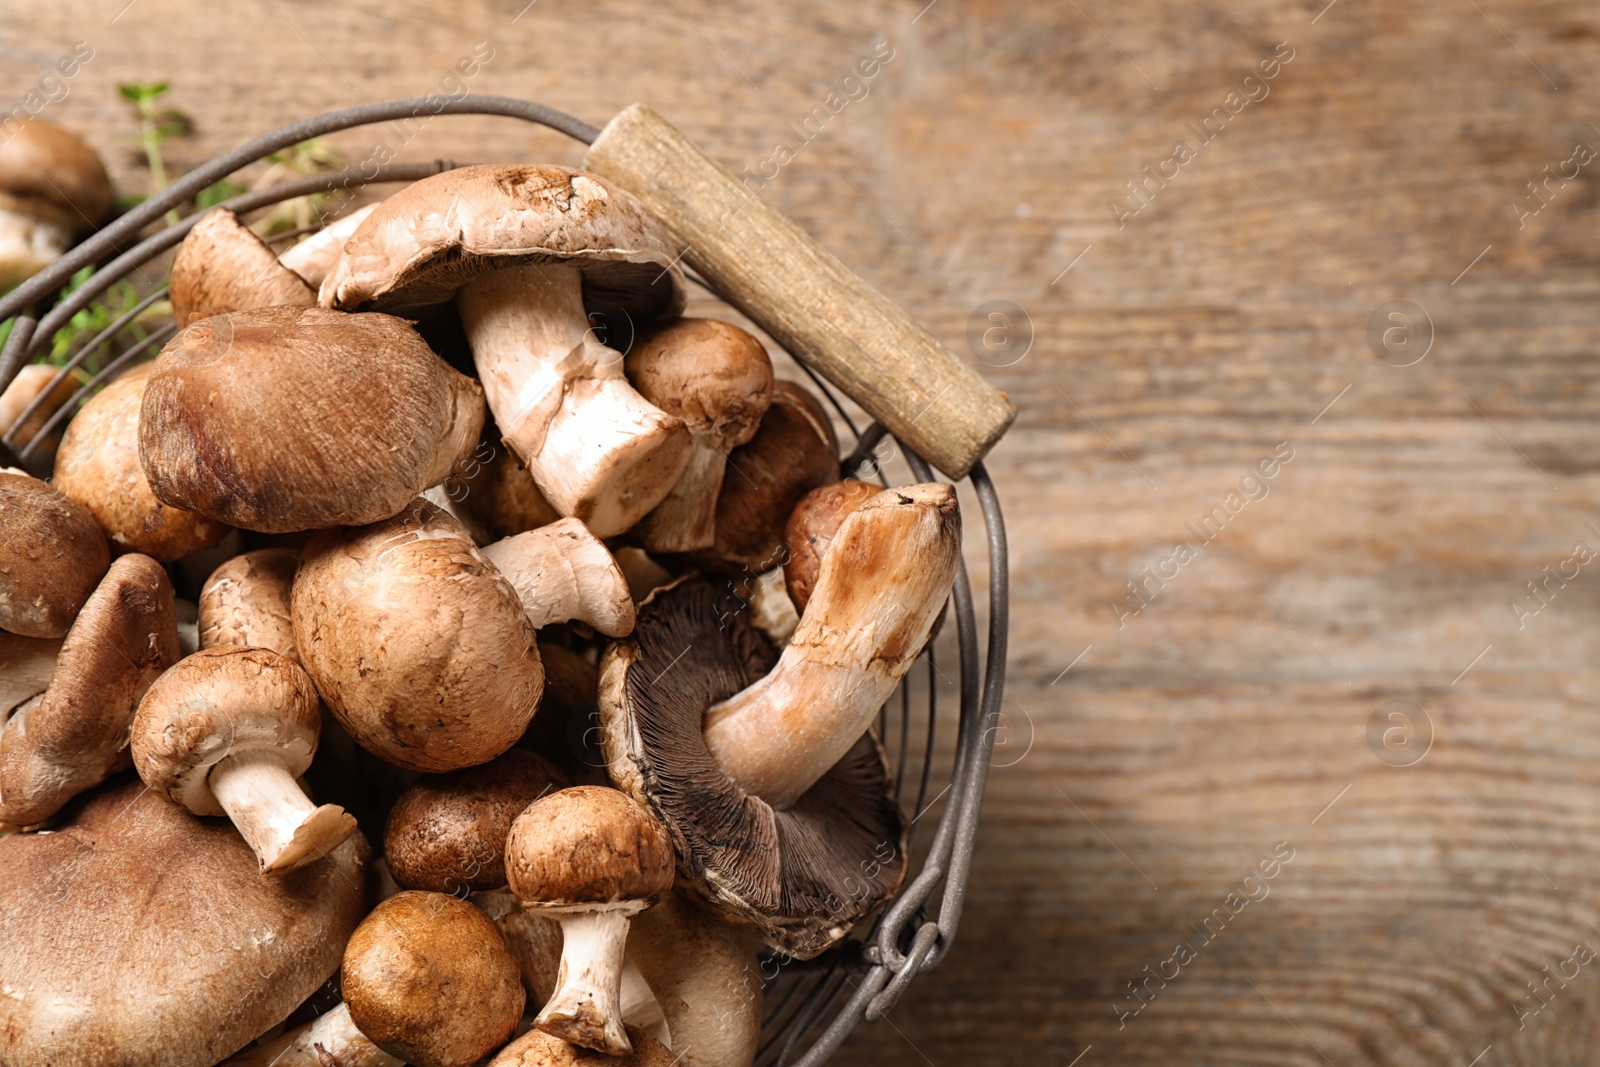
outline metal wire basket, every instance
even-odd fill
[[[914,670],[879,716],[877,730],[894,767],[897,799],[912,812],[908,877],[900,893],[844,942],[809,962],[770,956],[762,961],[766,1001],[757,1065],[815,1067],[828,1059],[861,1020],[878,1021],[893,1007],[914,977],[939,965],[951,947],[960,918],[1003,693],[1008,621],[1008,576],[1005,532],[996,490],[981,462],[968,475],[982,514],[989,564],[987,650],[980,659],[978,614],[964,562],[952,590],[959,675],[952,680],[940,669],[930,642],[920,674]],[[387,101],[338,110],[276,129],[200,166],[106,227],[0,301],[0,321],[13,320],[0,357],[0,391],[51,346],[58,332],[117,283],[180,243],[200,212],[139,240],[139,233],[222,178],[292,144],[348,128],[430,114],[502,116],[542,124],[590,144],[601,131],[566,114],[513,98],[469,95],[440,104],[439,97]],[[37,416],[67,377],[167,293],[162,283],[69,355],[53,383],[8,426],[0,428],[0,466],[26,466],[41,474],[41,443],[66,424],[84,400],[127,366],[154,355],[177,330],[171,322],[112,356],[19,447],[18,431]],[[440,161],[421,164],[370,165],[314,175],[236,196],[221,204],[242,214],[299,196],[372,184],[415,181],[457,165]],[[856,439],[842,471],[890,483],[876,460],[889,435],[877,421],[860,429],[827,381],[800,363]],[[939,689],[955,689],[960,704],[954,745],[942,754],[938,745]],[[897,448],[919,482],[936,477],[922,458],[903,446]],[[944,801],[932,839],[915,837],[922,816]],[[97,268],[70,296],[48,303],[79,270]]]

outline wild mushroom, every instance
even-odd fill
[[[146,480],[139,458],[139,414],[149,368],[148,364],[113,381],[84,405],[69,422],[55,463],[54,484],[63,493],[86,507],[119,550],[141,552],[165,564],[198,552],[218,543],[230,531],[228,526],[196,513],[172,507],[157,499]]]
[[[326,275],[343,252],[346,241],[375,209],[378,205],[370,204],[343,215],[314,232],[278,256],[278,262],[296,274],[313,290],[320,286]]]
[[[0,290],[16,285],[61,256],[71,245],[75,234],[94,228],[112,208],[112,190],[104,165],[93,149],[77,135],[44,120],[32,118],[0,144]]]
[[[774,372],[762,343],[741,328],[719,320],[686,318],[662,326],[635,345],[625,359],[626,374],[640,394],[669,414],[683,418],[694,438],[688,466],[666,497],[638,525],[634,534],[647,550],[665,552],[681,552],[712,547],[715,542],[715,516],[729,451],[753,438],[772,398]]]
[[[827,548],[847,517],[881,491],[881,487],[853,479],[847,479],[817,488],[805,495],[792,509],[786,524],[783,575],[789,596],[796,610],[803,611],[815,586]]]
[[[291,592],[299,554],[288,548],[265,548],[237,555],[214,570],[201,589],[199,605],[199,642],[202,649],[230,645],[266,648],[298,663],[299,659],[293,631]]]
[[[129,730],[138,703],[154,680],[179,658],[172,586],[162,568],[147,556],[132,554],[116,559],[75,620],[60,648],[48,686],[39,686],[38,695],[14,710],[0,733],[0,824],[16,827],[36,825],[56,814],[70,799],[128,765]]]
[[[478,439],[483,413],[481,388],[437,358],[406,322],[382,314],[348,315],[317,308],[276,307],[212,316],[183,329],[163,350],[148,378],[139,418],[141,464],[154,494],[164,503],[247,529],[276,533],[376,522],[396,514],[427,487],[441,480]]]
[[[170,295],[174,321],[180,329],[212,315],[279,306],[315,307],[317,294],[300,275],[281,263],[268,246],[228,208],[216,207],[201,216],[179,246],[171,271]]]
[[[485,763],[516,743],[535,714],[545,680],[533,628],[514,590],[453,519],[434,506],[418,499],[393,518],[367,526],[330,530],[317,534],[305,547],[291,596],[295,636],[300,658],[331,711],[359,745],[388,762],[415,771],[442,772]]]
[[[638,915],[630,925],[626,950],[661,1008],[667,1034],[665,1041],[684,1067],[749,1067],[757,1051],[761,1028],[762,978],[750,933],[720,923],[673,891],[658,906]]]
[[[561,167],[510,164],[458,168],[412,184],[384,201],[353,235],[320,289],[323,306],[411,313],[455,299],[489,403],[507,444],[523,459],[544,496],[561,514],[578,518],[602,538],[627,530],[665,497],[689,460],[691,438],[682,420],[666,414],[640,396],[624,377],[621,354],[596,341],[583,301],[619,306],[636,324],[681,310],[684,294],[674,246],[664,227],[629,194],[598,177]]]
[[[578,520],[569,518],[484,546],[483,553],[514,587],[535,630],[556,623],[577,620],[610,637],[626,635],[633,626],[635,611],[627,581],[618,564],[605,545]]]
[[[87,510],[46,483],[14,468],[0,468],[0,526],[7,534],[0,542],[0,630],[31,637],[62,637],[107,570],[111,556],[103,532]]]
[[[679,1062],[663,1043],[651,1036],[646,1030],[630,1026],[626,1028],[626,1038],[631,1044],[631,1052],[616,1054],[594,1051],[574,1045],[535,1028],[505,1046],[486,1067],[672,1067]]]
[[[209,1067],[282,1020],[337,970],[345,942],[367,908],[362,875],[369,854],[364,839],[355,834],[321,863],[272,879],[259,877],[255,856],[231,828],[193,818],[135,779],[89,795],[54,832],[0,838],[0,930],[5,931],[0,963],[0,1062],[17,1065],[70,1064],[76,1067]]]
[[[147,690],[135,714],[131,737],[133,760],[140,775],[149,786],[196,815],[227,815],[258,856],[263,873],[303,867],[331,851],[356,830],[355,819],[338,806],[313,804],[295,780],[311,764],[320,731],[320,705],[310,679],[295,662],[269,649],[225,646],[201,650],[175,664]]]
[[[616,1056],[632,1049],[623,1027],[620,988],[629,918],[654,904],[673,884],[673,854],[665,830],[647,811],[616,790],[597,786],[575,786],[543,797],[526,808],[514,822],[506,844],[506,866],[510,889],[524,908],[554,917],[562,927],[563,945],[558,986],[535,1020],[535,1027],[564,1040]]]
[[[481,767],[423,778],[402,793],[391,810],[384,834],[384,854],[395,881],[404,888],[452,893],[498,889],[507,885],[504,846],[514,819],[530,804],[547,793],[567,786],[566,776],[552,762],[525,750],[514,747]]]

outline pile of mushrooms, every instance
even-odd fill
[[[836,944],[895,893],[904,875],[906,823],[873,721],[932,637],[960,562],[960,515],[951,485],[881,488],[843,480],[831,420],[807,388],[775,378],[763,342],[732,323],[685,317],[680,248],[631,195],[597,176],[555,166],[466,166],[416,183],[277,255],[227,210],[208,212],[176,251],[171,293],[180,330],[155,360],[110,382],[68,424],[52,481],[0,470],[0,1063],[138,1065],[643,1064],[744,1067],[760,1037],[763,955],[811,959]],[[471,349],[454,367],[424,339],[455,318]],[[592,314],[631,319],[629,351],[606,346]]]

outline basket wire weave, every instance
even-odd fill
[[[762,1067],[820,1067],[861,1020],[876,1021],[889,1012],[915,976],[938,966],[950,948],[960,919],[1003,694],[1008,620],[1007,543],[998,495],[981,462],[968,475],[982,514],[988,557],[987,650],[980,661],[977,611],[964,560],[951,593],[957,634],[959,720],[946,783],[934,795],[939,682],[951,685],[937,664],[932,641],[923,654],[925,685],[903,680],[898,698],[880,712],[877,729],[895,770],[896,799],[906,808],[908,772],[917,778],[907,849],[908,877],[899,894],[843,942],[810,962],[768,956],[761,963],[766,996],[757,1066]],[[306,139],[358,126],[439,114],[496,115],[541,124],[591,144],[600,129],[541,105],[506,97],[468,95],[441,103],[437,97],[384,101],[338,110],[281,127],[203,164],[109,225],[0,300],[0,321],[15,319],[0,358],[0,392],[51,344],[56,333],[115,284],[180,243],[202,211],[139,241],[137,234],[223,177]],[[55,393],[60,382],[167,292],[162,284],[73,353],[50,386],[0,433],[0,465],[39,466],[38,445],[63,425],[94,390],[137,360],[153,354],[177,331],[171,323],[113,356],[18,449],[15,435]],[[388,182],[412,182],[457,166],[439,162],[369,166],[326,172],[233,197],[221,204],[241,214],[298,196]],[[875,459],[888,434],[877,421],[860,430],[827,381],[796,360],[857,439],[841,467],[847,477],[873,471],[881,484],[890,484]],[[918,867],[914,862],[918,821],[943,798],[945,805]],[[87,282],[36,318],[29,311],[45,305],[79,269],[98,266]],[[913,689],[926,689],[926,719],[917,753]],[[936,475],[918,455],[899,447],[917,481],[932,481]]]

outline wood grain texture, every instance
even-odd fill
[[[861,4],[515,0],[242,3],[203,11],[166,0],[73,2],[19,8],[0,28],[7,92],[19,99],[79,39],[96,53],[44,114],[92,137],[125,189],[142,187],[118,80],[173,78],[172,102],[196,116],[196,134],[169,152],[182,169],[260,130],[330,106],[433,91],[478,41],[495,50],[469,88],[541,100],[599,124],[634,100],[649,103],[737,176],[793,149],[761,194],[1019,404],[1018,421],[988,460],[1006,504],[1014,575],[1012,687],[961,936],[943,967],[918,980],[886,1022],[857,1031],[840,1063],[1264,1064],[1509,1065],[1600,1063],[1600,972],[1590,963],[1521,1028],[1514,1009],[1581,944],[1600,949],[1600,719],[1600,581],[1587,565],[1520,628],[1509,604],[1583,542],[1600,549],[1599,367],[1593,358],[1600,189],[1589,165],[1521,223],[1510,207],[1584,143],[1600,149],[1600,11],[1554,0],[1233,2],[914,0]],[[580,161],[582,146],[498,119],[463,119],[358,131],[331,140],[354,161],[384,145],[400,159]],[[1282,840],[1296,857],[1124,1027],[1115,1009],[1147,965],[1155,970]],[[1283,441],[1295,456],[1121,629],[1114,605]],[[1413,700],[1432,721],[1433,747],[1414,767],[1386,766],[1367,745],[1368,720],[1389,700]],[[1380,362],[1366,340],[1372,313],[1390,300],[1412,300],[1432,321],[1433,347],[1411,367]],[[894,56],[808,141],[793,130],[883,40]],[[1295,55],[1201,150],[1194,132],[1281,44]],[[1120,227],[1111,205],[1183,139],[1196,153]],[[1002,299],[1018,306],[1013,347],[967,346],[974,312]],[[691,314],[728,313],[702,297]]]

